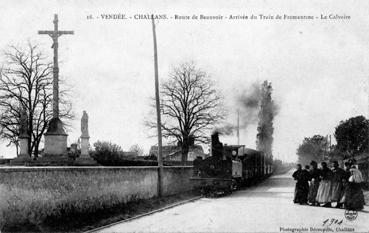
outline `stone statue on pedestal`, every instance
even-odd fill
[[[81,138],[85,137],[89,137],[88,126],[88,115],[85,110],[84,112],[83,110],[83,115],[81,119]]]
[[[19,127],[19,138],[18,136],[20,149],[19,153],[19,157],[29,157],[29,146],[28,142],[29,138],[28,131],[28,116],[25,107],[21,106],[20,112]]]
[[[11,161],[12,166],[13,165],[23,165],[31,160],[31,158],[29,152],[29,144],[28,123],[28,116],[25,107],[21,106],[20,105],[19,127],[18,125],[19,133],[18,139],[19,145],[19,153],[16,158]]]
[[[77,164],[84,165],[96,165],[96,161],[95,161],[90,157],[89,152],[90,145],[89,141],[90,135],[89,137],[88,124],[88,115],[86,111],[83,111],[83,114],[81,120],[81,130],[80,143],[81,153],[80,157],[76,160]]]

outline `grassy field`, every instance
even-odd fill
[[[112,171],[106,173],[98,172],[78,172],[58,173],[54,174],[43,172],[28,172],[26,176],[16,172],[5,178],[0,183],[0,229],[3,231],[54,231],[51,227],[58,223],[62,225],[69,223],[71,218],[82,219],[95,213],[102,212],[125,207],[128,202],[136,202],[139,198],[134,193],[140,193],[141,197],[149,198],[154,195],[151,189],[144,189],[141,187],[146,187],[142,180],[135,180],[127,176],[127,173],[123,173]],[[130,178],[138,184],[136,185],[131,185],[127,182]],[[140,177],[147,177],[143,175]]]
[[[81,196],[72,198],[69,196],[63,198],[61,193],[54,193],[40,189],[36,194],[33,190],[16,189],[10,190],[2,185],[0,187],[0,215],[2,230],[4,232],[12,232],[16,231],[21,232],[73,232],[84,231],[109,224],[160,208],[182,200],[188,199],[196,195],[192,193],[187,193],[161,198],[153,198],[146,200],[134,200],[127,203],[120,201],[118,197],[113,197],[110,195],[101,195],[100,198],[81,198]]]

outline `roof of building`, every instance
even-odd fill
[[[181,148],[180,146],[172,145],[165,145],[167,146],[163,146],[162,149],[163,156],[164,158],[170,155],[175,154],[181,152]],[[199,145],[189,146],[189,152],[195,151],[199,153],[204,153],[203,150],[202,146]],[[149,153],[150,155],[152,154],[157,155],[158,151],[158,146],[152,146]]]

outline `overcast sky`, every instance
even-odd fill
[[[59,13],[59,30],[74,30],[75,35],[64,35],[59,39],[60,74],[73,88],[73,105],[76,117],[68,138],[68,144],[75,142],[80,135],[80,119],[84,109],[89,115],[89,130],[92,143],[98,140],[108,140],[120,144],[126,151],[133,144],[142,145],[147,153],[150,146],[156,143],[156,138],[148,138],[151,134],[143,124],[149,110],[149,98],[154,95],[153,49],[151,21],[129,19],[137,14],[166,14],[169,19],[159,21],[157,27],[159,62],[159,74],[161,81],[166,80],[171,67],[182,62],[192,61],[210,75],[225,98],[230,111],[228,122],[235,123],[236,117],[235,96],[253,83],[268,79],[274,87],[273,98],[279,106],[279,112],[275,119],[274,156],[289,161],[295,161],[297,147],[306,136],[332,134],[339,121],[358,115],[368,116],[369,38],[369,1],[298,1],[291,0],[241,1],[178,1],[116,1],[30,1],[2,0],[0,4],[0,49],[4,50],[10,45],[24,43],[28,40],[38,44],[52,58],[51,40],[48,36],[36,34],[38,30],[53,30],[53,13]],[[171,19],[175,14],[184,15],[244,15],[310,15],[317,17],[313,20],[179,20]],[[241,131],[241,142],[251,148],[255,147],[256,124]],[[3,142],[0,146],[0,156],[15,157],[15,149],[7,147]],[[127,20],[102,20],[100,14],[120,14],[126,14]],[[321,15],[331,14],[351,17],[345,20],[339,19],[320,20]],[[235,137],[224,137],[220,139],[230,144],[238,142]],[[87,19],[87,15],[93,15],[95,19]]]

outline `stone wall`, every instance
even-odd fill
[[[177,167],[165,167],[163,173],[163,194],[166,195],[170,195],[178,193],[185,192],[192,189],[192,184],[189,178],[192,176],[193,171],[193,167],[189,166],[184,167],[180,166],[175,166]]]
[[[117,207],[129,202],[139,200],[151,198],[158,195],[158,168],[150,166],[146,167],[9,167],[0,167],[0,232],[3,227],[21,226],[29,224],[37,226],[51,217],[62,218],[69,215],[78,215],[91,214],[99,211]],[[168,195],[185,192],[191,190],[192,186],[189,180],[192,171],[192,167],[165,167],[163,178],[163,195]]]
[[[145,199],[157,196],[158,180],[158,171],[157,167],[151,166],[145,167],[0,167],[0,183],[9,187],[23,189],[69,190],[69,192],[79,191],[88,195],[88,190],[95,190],[104,189],[104,193],[112,192],[115,195],[124,195],[127,202],[133,199]],[[170,195],[191,190],[192,186],[189,179],[192,173],[192,167],[179,167],[164,167],[163,182],[163,195]]]

